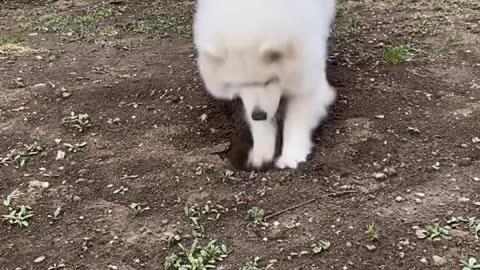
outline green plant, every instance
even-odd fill
[[[26,161],[26,159],[25,154],[16,150],[11,150],[5,157],[0,159],[0,163],[4,166],[12,166],[16,168],[21,168],[25,165]]]
[[[130,31],[134,33],[150,33],[153,29],[153,28],[149,23],[144,20],[136,20],[134,21],[129,23],[125,25],[126,30]]]
[[[394,65],[399,64],[406,62],[410,60],[414,57],[413,48],[411,45],[397,45],[393,46],[389,46],[385,47],[384,52],[384,57],[385,61],[389,63]]]
[[[74,153],[80,152],[87,144],[87,142],[83,142],[81,143],[77,143],[73,144],[67,143],[62,144],[67,148],[69,152]]]
[[[190,247],[186,248],[180,244],[177,245],[180,247],[180,252],[177,254],[174,253],[168,257],[166,259],[164,263],[164,270],[201,270],[216,269],[216,264],[222,261],[227,255],[227,249],[225,245],[219,246],[215,244],[216,240],[210,241],[207,245],[203,246],[199,246],[197,240],[195,240]]]
[[[163,234],[166,236],[165,237],[169,247],[170,246],[172,245],[172,244],[180,242],[182,240],[182,236],[180,234],[172,232],[167,232]]]
[[[18,225],[21,227],[25,226],[25,227],[29,225],[28,220],[33,216],[33,212],[29,206],[21,205],[16,209],[12,210],[8,215],[2,215],[3,219],[9,223],[13,225]]]
[[[436,224],[434,225],[429,225],[424,229],[417,230],[416,234],[420,239],[428,238],[435,241],[443,239],[448,237],[449,233],[448,229],[440,226],[441,225]]]
[[[82,113],[76,114],[75,112],[71,112],[70,116],[67,117],[63,119],[63,123],[70,126],[70,127],[75,128],[80,132],[84,131],[88,128],[92,127],[93,120],[92,119],[87,113]]]
[[[472,257],[467,260],[469,261],[461,261],[462,263],[463,269],[461,270],[469,270],[480,269],[480,265],[477,260],[477,259]]]
[[[379,230],[375,223],[373,223],[369,225],[368,224],[366,233],[367,233],[371,241],[375,241],[378,240],[379,236],[378,231],[379,233]]]
[[[259,266],[258,265],[258,261],[262,258],[258,257],[255,257],[251,260],[247,261],[244,265],[241,270],[260,270]]]
[[[8,209],[9,214],[5,215],[2,215],[3,220],[13,225],[17,225],[21,227],[25,227],[29,225],[28,220],[34,215],[29,206],[21,205],[15,209],[14,205],[14,201],[18,199],[21,195],[17,188],[10,193],[7,196],[3,201],[3,205]]]
[[[470,229],[470,230],[478,240],[480,237],[480,219],[479,221],[476,217],[472,217],[468,219],[468,225]]]
[[[247,211],[247,214],[250,220],[255,224],[262,222],[265,217],[265,210],[261,208],[257,207],[253,207]]]
[[[234,178],[235,173],[233,171],[229,170],[225,170],[225,171],[226,172],[222,173],[223,179],[224,182],[228,180],[236,180],[235,176]]]
[[[42,152],[45,148],[41,145],[36,142],[32,143],[34,144],[29,145],[25,145],[26,151],[26,155],[30,156],[37,155]]]
[[[9,209],[10,212],[12,209],[13,201],[17,199],[21,196],[21,194],[18,190],[17,188],[7,195],[7,196],[5,200],[3,200],[3,205]]]
[[[185,207],[184,212],[185,210],[185,214],[189,221],[190,226],[192,230],[192,233],[194,237],[203,237],[203,234],[205,230],[203,226],[203,225],[200,224],[200,219],[202,215],[202,212],[198,209],[196,205],[189,207]]]
[[[146,206],[147,207],[144,207],[141,205],[137,203],[131,203],[129,206],[130,211],[134,217],[136,217],[142,213],[148,210],[150,210],[150,207]]]
[[[53,213],[52,219],[59,219],[59,217],[61,213],[62,208],[61,207],[57,207]]]

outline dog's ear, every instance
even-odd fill
[[[293,44],[289,42],[285,42],[281,44],[274,44],[270,42],[268,42],[263,44],[260,48],[260,56],[265,63],[268,64],[275,64],[279,63],[288,58],[290,58],[293,56],[294,52]]]

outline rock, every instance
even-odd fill
[[[374,245],[366,245],[366,246],[369,251],[372,251],[376,250],[376,246]]]
[[[422,198],[425,197],[425,193],[417,192],[419,193],[415,193],[415,196]]]
[[[88,173],[88,170],[86,169],[82,169],[78,171],[78,174],[81,176],[83,176]]]
[[[396,202],[401,202],[405,200],[402,196],[397,196],[395,199]]]
[[[387,167],[382,171],[385,173],[389,176],[395,176],[397,173],[395,168],[391,167]]]
[[[346,247],[351,248],[353,246],[351,242],[347,242],[346,245]]]
[[[478,177],[473,177],[473,181],[476,182],[480,182],[480,178]]]
[[[423,258],[419,261],[422,262],[424,264],[428,264],[428,262],[426,258]]]
[[[453,237],[463,238],[468,237],[469,233],[469,232],[457,229],[453,229],[449,231],[449,235]]]
[[[33,180],[29,182],[29,187],[32,188],[43,188],[45,189],[49,187],[49,182],[44,182],[36,180]]]
[[[436,266],[442,266],[446,264],[447,262],[447,260],[445,258],[435,255],[433,257],[432,255],[433,264]]]
[[[41,257],[37,257],[34,261],[34,263],[39,263],[45,260],[47,258],[44,256],[39,256]]]
[[[78,196],[73,196],[73,201],[76,201],[77,202],[81,200],[82,199]]]
[[[469,202],[470,200],[471,199],[464,197],[462,197],[458,199],[458,202],[464,203],[465,202]]]
[[[381,172],[378,172],[373,175],[375,179],[380,180],[382,180],[388,177],[387,176],[385,173]]]
[[[57,153],[55,160],[63,160],[65,158],[66,154],[64,151],[60,150],[58,150]]]

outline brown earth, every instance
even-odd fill
[[[0,165],[0,195],[4,198],[16,188],[25,194],[19,199],[35,211],[27,228],[0,223],[0,269],[162,269],[165,258],[179,249],[165,242],[165,232],[191,233],[183,208],[208,203],[223,211],[216,221],[202,219],[206,241],[214,238],[231,252],[218,269],[240,269],[247,259],[260,255],[263,269],[462,269],[460,261],[480,255],[480,241],[462,224],[446,239],[435,241],[417,239],[415,228],[437,223],[445,227],[452,216],[479,217],[480,199],[480,73],[480,6],[473,1],[398,1],[340,1],[329,75],[340,95],[330,118],[315,134],[316,147],[308,163],[299,171],[277,170],[255,173],[235,169],[229,157],[239,163],[249,142],[238,104],[215,101],[204,91],[195,65],[190,30],[194,1],[128,1],[63,0],[59,1],[0,1],[0,37],[22,37],[21,49],[3,51],[0,56],[0,157],[4,157],[12,150],[37,142],[46,147],[42,153],[30,156],[22,168]],[[410,61],[397,65],[388,64],[384,59],[384,46],[411,43],[416,53]],[[268,224],[252,226],[246,218],[247,210],[257,205],[272,214],[310,200],[310,203],[267,220]],[[89,114],[94,120],[93,127],[82,133],[66,128],[61,121],[72,112]],[[114,13],[76,27],[64,25],[62,20],[78,17],[97,9],[113,9]],[[295,256],[323,239],[333,244],[325,253]],[[143,203],[152,208],[134,219],[129,212],[130,203]],[[379,239],[373,243],[365,233],[367,226],[373,222],[379,227]],[[82,152],[70,153],[62,144],[88,142]],[[446,259],[438,266],[434,266],[433,255]],[[58,149],[66,152],[65,159],[55,160]],[[50,218],[57,207],[62,209],[58,219]],[[355,192],[338,196],[323,195],[343,191]],[[37,187],[35,180],[48,183],[48,187]],[[224,177],[227,170],[235,171],[233,177]],[[187,246],[192,240],[186,236],[182,243]],[[7,210],[0,205],[0,214],[7,214]],[[129,189],[114,194],[121,186]]]

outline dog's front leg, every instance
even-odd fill
[[[326,116],[328,107],[334,94],[333,90],[328,86],[321,90],[328,91],[328,98],[324,95],[319,95],[319,92],[313,92],[312,95],[296,96],[291,97],[287,104],[287,108],[285,118],[283,136],[283,143],[281,155],[276,162],[276,166],[281,169],[288,168],[296,169],[299,163],[306,161],[307,157],[310,153],[313,146],[311,139],[312,133],[321,120]]]
[[[258,169],[267,164],[273,162],[275,152],[276,136],[277,130],[276,123],[274,119],[270,119],[262,121],[256,121],[250,118],[252,117],[247,117],[253,141],[253,146],[249,153],[248,162],[248,166]]]

